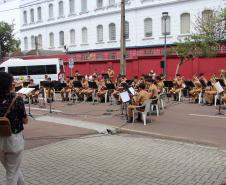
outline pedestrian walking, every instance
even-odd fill
[[[16,96],[13,86],[13,77],[9,74],[4,72],[0,72],[0,85],[1,83],[0,92],[0,117],[8,118],[9,122],[9,127],[11,128],[11,132],[10,136],[4,136],[4,134],[0,134],[0,160],[6,171],[6,184],[9,185],[25,185],[25,184],[22,172],[20,168],[21,162],[23,157],[24,145],[23,133],[22,132],[24,129],[23,124],[27,124],[28,122],[24,104],[22,97]],[[0,128],[1,130],[1,125]]]

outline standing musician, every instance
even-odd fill
[[[191,98],[197,102],[198,102],[198,100],[199,95],[202,91],[202,85],[198,77],[194,75],[192,79],[192,81],[194,85],[193,89],[189,91],[190,98],[191,97],[193,97]]]
[[[136,106],[141,106],[144,102],[150,98],[150,93],[148,93],[145,89],[145,85],[146,84],[143,83],[139,84],[138,91],[138,92],[133,98],[132,104],[128,106],[127,110],[128,114],[128,121],[126,122],[130,123],[132,122],[133,116],[133,110],[134,110]],[[144,108],[141,108],[141,110],[144,110]]]
[[[52,87],[49,86],[45,87],[44,91],[45,89],[46,97],[48,98],[47,101],[50,101],[48,99],[52,99],[53,102],[54,100],[54,92]],[[47,82],[51,83],[52,82],[50,77],[48,77]]]
[[[184,81],[180,74],[176,74],[176,77],[173,81],[173,85],[174,85],[172,89],[171,88],[170,92],[173,96],[175,101],[176,100],[179,100],[179,94],[184,87],[183,88],[184,82]]]
[[[73,87],[73,79],[67,79],[66,82],[66,87],[63,88],[60,92],[62,100],[63,101],[69,101],[69,93],[72,91]]]
[[[114,71],[112,67],[108,67],[107,73],[111,82],[113,82],[114,76]]]

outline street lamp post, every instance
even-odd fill
[[[166,42],[166,34],[167,36],[166,30],[167,32],[166,27],[166,23],[168,16],[168,12],[163,12],[162,15],[162,17],[164,21],[164,75],[167,80],[167,57]]]

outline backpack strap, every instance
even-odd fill
[[[6,117],[9,113],[11,109],[17,98],[17,96],[15,96],[12,101],[6,112],[3,117]]]

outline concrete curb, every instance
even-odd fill
[[[159,133],[149,132],[137,130],[130,129],[124,128],[116,128],[116,132],[118,133],[122,133],[133,134],[141,135],[149,137],[151,137],[159,139],[165,139],[174,141],[183,142],[194,144],[202,145],[212,147],[221,147],[214,143],[213,143],[209,141],[203,140],[204,141],[199,141],[194,139],[183,137],[172,136],[160,134]]]

